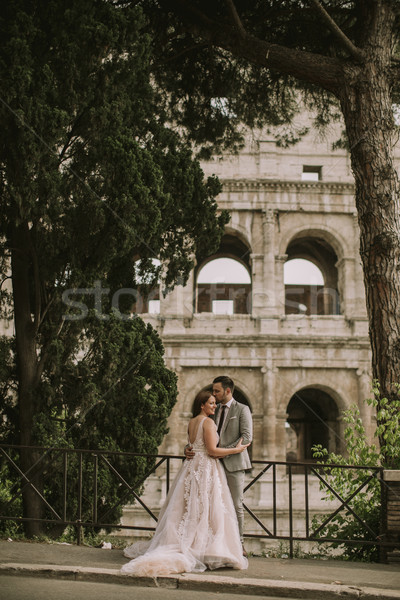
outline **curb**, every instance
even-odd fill
[[[400,591],[388,589],[365,588],[334,584],[319,584],[263,579],[252,579],[248,578],[240,579],[222,576],[204,578],[200,575],[192,574],[173,575],[156,578],[146,577],[137,577],[120,573],[119,569],[90,568],[84,567],[48,565],[7,563],[0,565],[0,575],[8,575],[51,578],[65,580],[128,585],[139,587],[157,587],[180,590],[264,596],[287,597],[310,600],[336,600],[345,598],[349,600],[400,600]]]

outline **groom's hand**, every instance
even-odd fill
[[[194,453],[193,448],[191,445],[187,445],[189,446],[186,446],[184,451],[185,457],[188,459],[192,459],[195,455],[195,451]]]

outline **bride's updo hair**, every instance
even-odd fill
[[[196,396],[193,402],[192,409],[193,418],[199,415],[201,411],[201,407],[205,404],[212,394],[211,392],[206,390],[201,390]]]

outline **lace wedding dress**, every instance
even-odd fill
[[[224,567],[239,569],[246,569],[249,563],[242,553],[236,514],[226,479],[224,469],[220,461],[210,457],[207,453],[203,437],[203,419],[200,423],[193,446],[195,451],[195,458],[185,460],[172,485],[160,514],[154,536],[149,542],[138,542],[126,548],[123,555],[133,559],[122,567],[122,572],[139,576],[160,576],[173,573],[196,572]]]

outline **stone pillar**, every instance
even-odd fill
[[[393,542],[393,547],[386,552],[380,554],[386,554],[387,562],[400,564],[400,470],[385,470],[383,473],[383,479],[385,487],[385,492],[384,496],[386,500],[385,513],[385,527],[386,531],[385,540],[389,542]]]
[[[263,449],[262,456],[264,460],[276,460],[276,407],[274,402],[275,375],[272,368],[263,367],[261,371],[263,375]]]
[[[285,425],[287,420],[287,412],[277,412],[276,417],[276,460],[281,461],[286,461],[286,429]]]
[[[255,318],[263,316],[267,302],[267,298],[268,292],[265,288],[264,281],[264,254],[251,254],[252,282],[252,317]]]
[[[263,437],[264,415],[261,413],[256,413],[252,412],[253,430],[253,440],[249,450],[252,460],[261,460],[264,458],[263,451]]]
[[[355,310],[355,300],[354,273],[354,258],[348,257],[342,257],[335,265],[338,271],[338,289],[340,297],[340,313],[344,315],[348,319],[353,319]]]
[[[276,317],[276,290],[275,267],[274,261],[275,247],[275,215],[273,209],[267,209],[263,214],[263,230],[264,252],[265,257],[264,262],[264,272],[263,272],[265,300],[264,309],[264,314],[266,318]]]
[[[284,265],[288,257],[287,253],[283,255],[275,255],[275,263],[276,277],[275,275],[276,302],[278,314],[281,316],[285,316],[285,295],[284,272]]]

